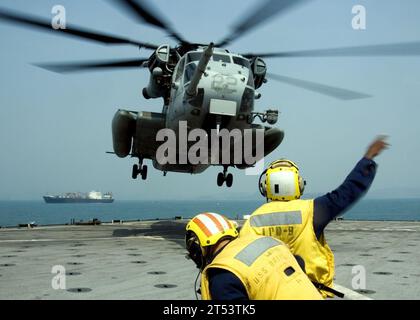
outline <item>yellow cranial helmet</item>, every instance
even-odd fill
[[[188,252],[188,256],[195,262],[198,268],[202,269],[206,264],[205,258],[207,248],[218,243],[223,238],[236,238],[238,235],[237,225],[220,214],[207,212],[199,214],[189,221],[186,227],[186,248]]]
[[[287,159],[280,159],[271,163],[261,175],[259,181],[259,188],[262,195],[270,200],[287,201],[299,199],[303,193],[306,182],[303,179],[299,174],[299,168],[295,163]]]

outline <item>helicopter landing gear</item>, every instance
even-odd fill
[[[142,180],[146,180],[147,178],[147,174],[148,168],[146,165],[142,165],[143,160],[141,159],[138,166],[137,164],[133,165],[132,173],[132,177],[133,179],[137,179],[138,175],[140,174],[142,178]]]
[[[217,184],[220,188],[222,186],[224,182],[226,182],[226,186],[229,188],[232,186],[233,182],[233,176],[231,173],[227,173],[228,166],[225,166],[223,172],[224,173],[220,172],[217,177]]]

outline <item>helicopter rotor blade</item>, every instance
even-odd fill
[[[132,40],[110,35],[73,26],[69,26],[67,25],[65,29],[59,29],[55,30],[52,26],[51,21],[33,16],[6,9],[0,9],[0,20],[21,26],[27,26],[41,29],[45,31],[49,31],[58,35],[64,35],[76,37],[109,45],[121,45],[125,44],[138,46],[150,49],[156,49],[158,46],[151,44]]]
[[[363,56],[367,57],[372,56],[413,56],[420,55],[420,42],[406,42],[402,43],[385,44],[364,46],[349,47],[311,50],[280,52],[275,53],[245,54],[242,56],[249,58],[257,57],[266,58],[285,58],[308,57],[353,57],[357,56],[361,57]]]
[[[167,22],[141,0],[136,1],[132,0],[109,0],[118,6],[123,8],[127,12],[143,23],[149,24],[164,30],[173,38],[183,44],[188,44],[189,42],[185,41],[180,34],[179,34],[172,28],[168,22]]]
[[[271,79],[297,87],[325,95],[341,100],[351,100],[362,99],[371,97],[372,96],[362,93],[358,92],[336,87],[331,86],[309,81],[299,79],[280,75],[272,74],[270,73],[266,76]]]
[[[245,34],[253,28],[257,27],[260,23],[267,22],[271,18],[281,13],[284,14],[288,11],[297,6],[309,1],[310,0],[266,0],[263,4],[256,8],[249,10],[248,14],[240,21],[234,25],[232,32],[217,44],[218,47],[222,47],[227,45],[241,36]]]
[[[73,62],[69,63],[65,62],[64,63],[42,64],[33,64],[44,69],[54,72],[59,73],[63,73],[82,72],[96,70],[124,69],[131,68],[144,68],[144,63],[150,59],[132,59],[130,60],[118,60],[97,62],[93,61],[89,61]]]

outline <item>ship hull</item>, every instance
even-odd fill
[[[62,198],[50,197],[44,196],[44,201],[47,203],[53,203],[57,204],[64,203],[111,203],[115,200],[113,199],[99,199],[71,198]]]

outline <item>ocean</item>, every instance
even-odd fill
[[[264,202],[256,200],[200,201],[122,201],[116,200],[110,204],[48,204],[41,201],[0,201],[0,227],[7,227],[34,222],[39,225],[64,224],[69,223],[73,219],[77,221],[87,221],[96,218],[103,222],[114,220],[132,221],[137,220],[149,220],[180,217],[186,218],[191,217],[198,213],[208,211],[221,213],[231,218],[242,218],[243,215],[251,213]],[[342,216],[346,220],[381,220],[420,221],[420,199],[362,199]]]

